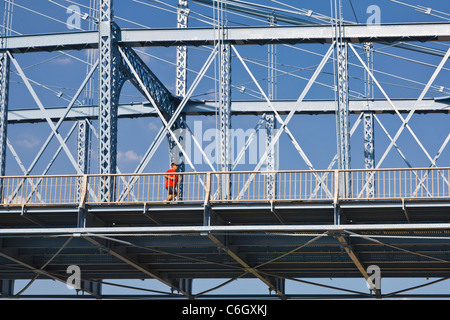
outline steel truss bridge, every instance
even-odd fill
[[[448,280],[450,273],[450,169],[446,147],[450,139],[448,130],[449,88],[441,74],[448,71],[445,65],[449,57],[450,26],[448,22],[427,21],[422,23],[363,24],[344,21],[342,1],[333,1],[335,17],[327,17],[311,10],[271,6],[234,0],[179,0],[173,7],[177,20],[177,28],[121,28],[114,13],[113,0],[92,1],[79,16],[90,22],[90,30],[21,35],[13,34],[12,16],[21,9],[37,13],[16,0],[5,3],[0,53],[0,273],[1,295],[7,298],[40,298],[67,297],[104,299],[125,297],[178,299],[257,298],[357,298],[450,297],[449,292],[415,293],[411,290]],[[73,51],[88,52],[89,63],[85,77],[65,107],[49,106],[39,95],[20,58],[35,54],[68,54]],[[425,61],[403,58],[433,70],[424,82],[409,80],[420,87],[418,96],[404,98],[392,97],[374,67],[373,56],[382,52],[379,45],[426,57]],[[120,119],[159,119],[162,126],[132,173],[122,173],[117,162]],[[297,117],[333,115],[336,125],[331,162],[327,168],[319,170],[313,164],[295,130]],[[296,72],[281,71],[276,51],[277,45],[306,49],[319,44],[322,50],[303,85],[297,90],[298,98],[280,98],[277,94],[277,76]],[[233,153],[230,133],[233,119],[248,115],[259,117],[256,129],[265,131],[265,148],[252,170],[239,170],[238,165],[255,135],[249,136],[239,152]],[[28,124],[48,123],[50,133],[29,166],[25,166],[13,145],[9,127]],[[174,48],[176,52],[175,92],[171,92],[145,61],[139,49]],[[172,203],[165,202],[164,174],[146,169],[161,145],[168,145],[167,165],[174,161],[180,163],[179,195]],[[82,271],[79,289],[87,295],[27,294],[27,289],[35,280],[50,279],[66,284],[69,276],[67,268],[74,265]],[[189,126],[189,117],[205,117],[216,116],[218,131],[217,165],[213,164]],[[438,141],[438,151],[434,156],[421,140],[413,115],[434,115],[447,122],[444,141]],[[112,280],[155,279],[168,287],[167,291],[139,287],[137,294],[115,295],[103,293]],[[218,290],[237,279],[259,279],[269,290],[269,294],[214,294]],[[263,89],[242,49],[250,46],[266,49],[267,90]],[[422,285],[385,292],[374,276],[375,266],[383,279],[434,278]],[[198,100],[193,94],[209,69],[216,65],[216,99]],[[255,88],[253,92],[260,99],[232,99],[233,91],[250,92],[249,85],[237,85],[233,82],[232,61],[240,66]],[[284,136],[300,156],[304,169],[281,169],[278,163],[291,153],[275,147]],[[369,290],[356,290],[313,282],[319,278],[365,278]],[[306,99],[330,64],[332,68],[331,98]],[[193,80],[188,82],[188,51],[192,48],[207,48],[208,52]],[[37,107],[13,106],[13,76],[17,77]],[[425,157],[427,165],[416,166],[405,156],[402,132],[408,132],[412,138],[407,147],[414,144]],[[210,26],[190,27],[187,21],[195,16],[195,5],[214,11]],[[352,145],[360,124],[363,128],[363,165],[355,170]],[[314,294],[287,290],[287,283],[309,284],[331,289],[333,293]],[[225,13],[262,19],[265,25],[229,26]],[[43,172],[36,174],[37,164],[55,137],[59,147]],[[145,101],[120,102],[121,89],[130,82],[143,97]],[[186,149],[186,139],[192,139],[205,162],[201,171]],[[387,143],[379,158],[375,159],[375,123],[381,128]],[[224,279],[223,283],[200,292],[195,290],[195,279]],[[91,144],[95,137],[98,142],[98,173],[90,172],[88,164],[92,153]],[[350,85],[354,79],[348,69],[356,64],[362,73],[362,88],[356,89]],[[63,171],[50,175],[50,168],[60,153],[67,156]],[[406,167],[383,168],[395,151]],[[380,121],[382,115],[400,119],[400,125],[390,129]],[[442,17],[444,13],[416,5],[416,11]],[[22,173],[18,174],[8,171],[7,161],[16,161]],[[77,128],[75,157],[68,140]],[[98,87],[96,97],[89,91],[83,104],[78,99],[91,87]],[[15,285],[18,279],[30,281],[20,291]],[[159,1],[148,1],[139,5],[167,5]],[[72,126],[66,137],[62,132],[64,123]]]

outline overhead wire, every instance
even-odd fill
[[[53,0],[48,0],[49,2],[65,9],[68,14],[69,12],[75,14],[79,15],[81,19],[86,20],[87,22],[88,18],[92,19],[94,18],[87,14],[81,14],[81,12],[75,11],[73,10],[69,7],[67,7]],[[94,20],[94,22],[98,22],[96,21]],[[67,25],[67,22],[66,23]]]
[[[254,97],[261,98],[261,94],[257,91],[246,88],[244,92],[249,95]],[[279,71],[281,70],[276,69],[276,71],[280,73],[278,76],[285,75],[289,75],[291,76],[300,78],[304,80],[309,80],[305,77],[303,77],[295,75],[291,72]],[[225,6],[222,10],[227,11],[227,13],[241,15],[239,16],[244,16],[248,18],[248,15],[245,15],[234,12],[231,10],[227,10]],[[334,87],[322,83],[316,82],[320,85],[322,85],[326,86],[332,90],[334,89]],[[243,85],[232,85],[233,88],[241,90],[242,86]],[[304,68],[306,67],[298,67],[299,70],[306,70],[311,67]],[[212,93],[209,92],[204,94],[196,95],[196,97],[204,95],[208,95]],[[154,0],[146,0],[148,1],[157,2],[155,3],[159,3],[162,1]],[[260,79],[257,81],[263,81],[268,80],[267,76],[266,78]],[[262,19],[255,19],[261,22],[268,22]],[[353,96],[357,97],[361,96],[360,92]],[[196,3],[199,5],[208,6],[208,5],[201,3]],[[141,1],[133,0],[132,1],[140,3],[142,3]],[[252,91],[254,94],[249,93],[248,91]],[[165,4],[166,6],[171,7],[170,5]],[[322,56],[321,54],[317,54],[317,55]],[[211,23],[209,24],[213,25],[215,24]],[[287,12],[291,12],[293,11],[289,11]],[[215,91],[217,92],[217,88]]]
[[[175,10],[176,8],[160,1],[154,0],[148,0],[146,1],[151,1],[165,6]],[[391,76],[405,81],[414,82],[414,81],[409,79],[382,72],[383,74]],[[442,87],[433,87],[432,90],[442,92]],[[257,92],[258,91],[255,91],[255,95],[248,92],[251,90],[247,90],[246,93],[255,97],[258,97]],[[403,86],[401,87],[412,89],[419,90],[416,88],[415,88]],[[388,85],[399,86],[401,85],[395,84],[385,83]],[[69,0],[65,0],[68,1],[68,2],[78,4],[77,2]],[[289,74],[289,72],[287,72],[281,71],[281,74]],[[133,0],[132,1],[140,3],[142,3],[141,1]],[[295,75],[291,73],[291,76],[298,77],[300,77]],[[361,94],[357,93],[356,97],[361,96]],[[239,88],[243,86],[234,86],[235,88]],[[299,69],[305,70],[308,68],[300,68]],[[154,6],[155,7],[159,9],[163,9],[162,8]],[[299,48],[291,46],[292,47],[296,49],[300,49]],[[375,70],[373,71],[375,72],[379,72],[381,71]],[[59,92],[55,92],[55,94],[59,94]],[[49,0],[50,1],[54,3],[56,2]],[[166,9],[166,10],[170,12],[171,11]],[[264,78],[260,81],[265,80]],[[272,2],[276,2],[278,1],[274,1]],[[327,87],[331,87],[333,86],[329,86]],[[208,93],[206,94],[210,94],[212,93]]]
[[[93,66],[93,64],[85,60],[79,58],[64,51],[58,51],[60,55],[34,64],[23,68],[23,70],[28,69],[47,63],[56,59],[62,55],[68,56],[68,57],[87,65],[87,69]],[[45,85],[35,80],[28,78],[30,82],[34,85],[41,87],[50,91],[59,98],[64,100],[70,102],[72,97],[69,95],[67,99],[62,92],[51,89],[54,88],[62,88],[64,87],[53,86],[49,85]],[[7,28],[5,25],[5,28],[9,29],[10,33],[14,33],[19,35],[23,35],[23,34],[11,28]],[[5,3],[9,3],[12,5],[17,5],[13,1],[9,0],[5,0]],[[77,99],[76,104],[79,105],[84,105],[81,101]],[[72,88],[64,88],[64,89],[68,90],[75,91],[78,89]],[[20,81],[13,81],[12,79],[11,83],[15,83],[24,84]],[[123,96],[132,97],[136,98],[138,96],[128,95],[124,94]],[[40,14],[35,11],[30,9],[32,13]],[[62,21],[58,20],[58,22],[66,24],[67,23]],[[92,90],[87,90],[90,92],[99,92]],[[24,7],[19,5],[18,5],[20,7],[20,8],[28,9]],[[77,4],[74,0],[70,2]],[[13,70],[12,73],[17,74]],[[55,1],[50,1],[53,3]],[[47,17],[46,15],[43,16]]]
[[[269,1],[288,7],[294,9],[293,13],[301,14],[305,16],[311,17],[315,19],[326,23],[330,23],[331,22],[333,18],[307,9],[300,9],[282,2],[274,0],[269,0]]]
[[[150,6],[176,14],[176,7],[168,4],[161,1],[155,0],[147,0],[147,1],[156,3],[162,5],[171,9],[171,10],[163,8],[136,0],[131,1],[135,2]],[[412,80],[393,75],[392,74],[384,73],[385,75],[389,75],[393,77],[407,81],[414,82]],[[141,24],[136,23],[127,19],[121,18],[124,20],[131,23],[148,28],[150,28]],[[50,2],[55,4],[66,9],[67,10],[68,8],[52,0],[49,0]],[[442,92],[441,87],[433,87],[433,90],[437,91]],[[276,9],[280,8],[264,6],[260,5],[260,7],[267,9],[267,8]],[[279,9],[284,11],[285,12],[294,13],[298,13],[292,10],[289,10]],[[80,5],[78,2],[70,0],[65,1],[75,4]],[[37,14],[41,14],[34,10],[20,6],[25,9],[28,9]],[[241,1],[236,2],[248,4],[247,2]],[[287,72],[280,72],[285,75],[290,73]],[[281,3],[278,1],[270,0],[276,3]],[[61,23],[66,23],[59,20],[56,20]],[[241,86],[234,86],[235,88],[239,88]],[[248,17],[248,16],[240,14],[240,16],[244,16]],[[258,97],[258,95],[253,95],[251,96]],[[391,85],[398,86],[400,85],[393,84]],[[358,94],[354,97],[357,97],[361,94]],[[232,14],[236,14],[235,12],[231,12]],[[50,16],[43,15],[48,18]],[[260,22],[264,20],[258,19]],[[374,72],[378,72],[378,70],[374,70]],[[388,86],[392,84],[386,83]],[[268,79],[260,79],[262,80],[266,80]],[[331,85],[327,87],[332,87]],[[291,8],[295,7],[290,6]],[[356,14],[355,17],[357,20]],[[306,68],[302,68],[304,69],[306,70]],[[254,92],[257,93],[257,91]],[[5,0],[8,1],[10,0]],[[81,15],[84,16],[86,15]],[[410,87],[405,87],[408,88]]]
[[[42,13],[33,9],[20,5],[16,3],[13,3],[14,6],[21,8],[25,10],[36,14],[44,17],[51,20],[67,26],[67,22],[63,21]],[[80,27],[73,25],[72,27],[81,31],[85,31],[87,30],[83,29]],[[11,0],[3,0],[8,2]]]
[[[151,54],[147,52],[137,49],[135,49],[135,51],[141,54],[152,58],[173,66],[176,66],[176,63],[170,61]],[[199,74],[199,72],[195,70],[188,68],[185,69],[190,72],[195,74]],[[212,76],[205,74],[204,77],[211,80],[215,81],[216,79]],[[192,97],[196,97],[204,95],[208,95],[213,94],[210,92],[202,94],[192,95]],[[253,90],[251,91],[255,93],[255,95],[249,94],[255,97],[259,98],[260,96],[257,91]],[[240,85],[234,85],[232,84],[231,86],[236,89],[240,89]]]
[[[67,23],[53,18],[49,16],[28,8],[18,5],[18,6],[25,9],[37,14],[42,15],[47,18],[51,18],[56,21],[62,23],[66,24]],[[155,0],[146,0],[153,2],[163,5],[173,10],[176,10],[176,7],[168,4],[161,1]],[[52,0],[49,0],[50,2],[66,9],[67,10],[68,8]],[[149,27],[134,22],[124,18],[125,21],[149,28]],[[390,76],[398,78],[402,78],[402,80],[409,81],[411,82],[411,80],[393,75],[389,74]],[[433,87],[433,90],[437,91],[442,92],[442,87]],[[175,13],[175,11],[170,11],[170,10],[155,6],[152,6],[159,9],[165,10],[172,13]],[[66,1],[74,4],[81,5],[77,1],[67,0]],[[266,6],[261,6],[259,7],[275,9],[279,9],[279,8],[270,7]],[[144,3],[136,0],[131,1],[144,4],[149,5],[151,4]],[[293,13],[293,12],[298,13],[291,10],[283,10],[286,12]],[[248,4],[247,2],[241,1],[236,1],[239,3],[244,3]],[[280,4],[279,1],[270,0],[273,2]],[[8,2],[11,0],[4,0]],[[373,71],[378,72],[377,69]],[[87,16],[85,14],[81,16]],[[71,56],[75,59],[76,57]],[[292,6],[288,6],[292,8]],[[356,14],[355,17],[357,19]],[[385,75],[388,73],[384,73]],[[231,13],[235,14],[234,12]]]
[[[417,11],[428,15],[432,16],[448,21],[450,21],[450,14],[443,12],[435,10],[429,7],[425,7],[420,5],[413,5],[403,2],[396,0],[389,0],[392,2],[405,6],[413,8]],[[433,11],[444,15],[448,17],[444,17],[433,13]]]

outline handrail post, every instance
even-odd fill
[[[81,195],[80,195],[78,211],[77,225],[79,228],[86,227],[86,213],[85,204],[87,199],[88,179],[88,175],[84,174],[82,177],[83,182],[82,183]]]
[[[339,197],[340,187],[339,189],[340,181],[340,170],[335,170],[334,173],[334,190],[334,197],[333,201],[334,215],[334,224],[339,226],[340,222],[340,212],[339,201]]]
[[[211,172],[207,172],[206,175],[206,188],[205,193],[204,206],[209,205],[211,192]]]
[[[83,208],[84,210],[87,197],[88,179],[88,175],[84,174],[82,177],[83,181],[82,187],[81,194],[79,201],[79,208]]]
[[[211,209],[210,205],[211,189],[211,172],[207,172],[206,175],[206,186],[204,204],[203,226],[209,226],[211,222]]]
[[[338,204],[339,200],[339,196],[340,188],[339,189],[340,183],[340,170],[334,170],[334,195],[333,204],[336,206]]]

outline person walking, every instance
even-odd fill
[[[177,184],[182,178],[181,176],[174,174],[177,170],[179,166],[175,163],[171,163],[171,168],[167,170],[165,175],[164,176],[166,180],[165,185],[166,190],[167,189],[168,193],[168,197],[165,202],[169,202],[173,200],[174,200],[177,195]]]

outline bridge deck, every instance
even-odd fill
[[[255,277],[267,280],[269,284],[275,279],[353,277],[362,277],[359,266],[378,265],[383,277],[450,277],[450,192],[448,167],[393,170],[305,171],[208,173],[183,173],[184,198],[166,204],[162,174],[118,175],[105,177],[96,175],[28,177],[3,177],[3,205],[0,209],[0,279],[31,279],[39,272],[42,279],[50,277],[62,281],[68,277],[66,270],[69,265],[79,265],[84,280],[155,278],[177,290],[181,279]],[[104,202],[98,202],[100,179],[113,179],[115,195]],[[274,179],[275,193],[267,192],[267,179]],[[225,199],[218,191],[224,189],[224,180],[229,187],[229,197]]]

